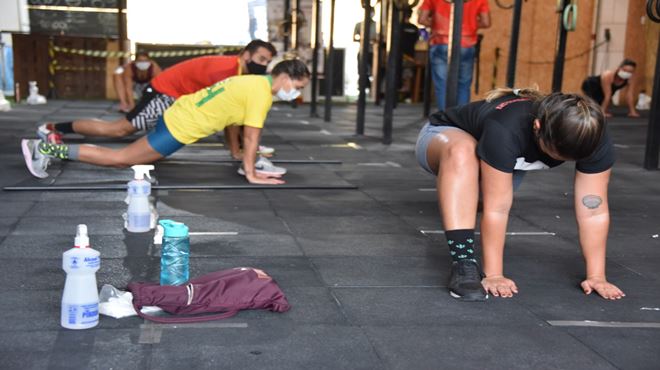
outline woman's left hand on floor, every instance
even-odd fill
[[[581,283],[581,286],[585,294],[591,294],[594,290],[601,296],[606,299],[620,299],[625,297],[625,293],[616,286],[610,283],[603,277],[591,277],[593,278],[588,278]]]

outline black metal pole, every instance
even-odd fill
[[[401,12],[398,8],[395,1],[390,1],[390,7],[388,23],[388,52],[387,50],[388,60],[386,70],[386,87],[383,126],[383,144],[391,144],[392,140],[393,112],[398,91],[396,78],[399,61],[400,37],[401,33],[400,20]]]
[[[565,58],[567,35],[567,29],[564,27],[563,16],[565,10],[570,4],[571,0],[562,0],[561,10],[559,13],[558,38],[556,50],[556,55],[554,64],[552,86],[552,92],[560,92],[562,88],[563,73]]]
[[[430,113],[431,101],[432,90],[431,89],[433,85],[431,67],[432,69],[431,59],[430,44],[427,53],[427,57],[426,64],[424,72],[424,98],[423,113],[424,117],[428,117]]]
[[[510,42],[509,52],[509,56],[507,68],[507,87],[514,87],[515,83],[515,78],[517,55],[520,29],[521,15],[523,0],[515,0],[512,22]]]
[[[381,0],[378,28],[377,46],[375,49],[374,65],[375,64],[373,69],[374,87],[373,95],[374,97],[375,105],[380,106],[381,102],[382,80],[382,70],[381,66],[385,49],[384,34],[384,26],[386,23],[390,0]]]
[[[364,14],[361,31],[360,42],[359,79],[359,94],[357,106],[356,135],[364,135],[366,101],[366,90],[369,83],[368,61],[369,57],[371,18],[371,9],[370,0],[363,0]]]
[[[658,170],[660,151],[660,43],[659,41],[657,51],[653,90],[652,94],[651,107],[647,132],[647,137],[644,164],[644,168],[648,170]],[[656,4],[660,9],[660,1]]]
[[[461,48],[461,37],[464,0],[454,0],[453,5],[453,17],[449,50],[449,59],[446,92],[446,108],[456,106],[458,102],[458,90],[459,72]]]
[[[324,119],[327,123],[331,120],[332,98],[333,86],[334,52],[334,48],[333,44],[334,34],[335,0],[331,0],[330,19],[330,30],[327,61],[324,67],[324,75],[326,91],[325,92],[325,100]]]
[[[318,58],[319,46],[320,24],[320,0],[313,0],[312,17],[312,44],[313,56],[312,55],[311,87],[310,117],[318,117],[317,108],[318,78]]]
[[[290,0],[284,0],[284,18],[287,23],[284,24],[284,28],[283,31],[285,35],[284,36],[283,42],[284,46],[284,51],[287,51],[289,47],[290,38],[288,34],[289,33],[291,29],[291,24],[287,22],[290,20]]]

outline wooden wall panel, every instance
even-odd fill
[[[552,0],[524,1],[521,21],[516,74],[516,86],[529,86],[537,83],[542,91],[551,91],[553,67],[557,36],[558,14],[556,10],[556,1]],[[496,86],[504,86],[506,81],[506,72],[513,10],[498,8],[494,1],[488,1],[491,9],[492,28],[478,31],[484,35],[481,53],[480,84],[480,95],[473,95],[473,99],[483,96],[483,93],[490,89],[494,81]],[[588,50],[592,43],[593,14],[595,0],[580,0],[578,22],[576,31],[568,32],[566,57],[570,58]],[[589,52],[579,57],[567,60],[565,64],[563,82],[563,92],[578,92],[582,81],[588,74],[591,60]],[[497,61],[495,55],[496,48],[500,48],[500,56]],[[496,77],[493,72],[496,67],[497,73]],[[502,2],[508,4],[514,1]]]
[[[57,65],[63,69],[57,69],[54,78],[55,87],[54,91],[57,98],[76,99],[104,99],[106,95],[106,58],[89,57],[65,53],[56,53]],[[20,84],[22,98],[26,98],[28,91],[28,81],[37,81],[41,93],[48,96],[53,95],[49,85],[49,67],[51,60],[49,53],[49,36],[24,34],[13,34],[14,64],[15,81]],[[106,50],[108,40],[99,38],[64,37],[53,37],[54,44],[58,46],[73,49],[96,50]]]
[[[12,34],[12,43],[14,59],[14,79],[19,88],[20,99],[23,100],[28,96],[28,81],[36,81],[42,95],[48,95],[49,90],[48,85],[48,65],[49,61],[48,52],[48,41],[47,37],[35,37],[30,35],[20,34]]]

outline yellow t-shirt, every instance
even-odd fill
[[[223,130],[226,126],[234,124],[262,128],[268,112],[272,104],[272,97],[271,90],[272,80],[271,76],[247,75],[241,75],[228,78],[211,86],[191,94],[180,97],[164,114],[164,121],[169,131],[176,140],[184,144],[190,144],[210,135]]]

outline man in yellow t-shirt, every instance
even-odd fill
[[[180,98],[172,105],[158,121],[154,130],[148,135],[120,149],[116,149],[84,144],[80,145],[52,144],[37,140],[22,139],[22,149],[27,167],[34,176],[43,178],[48,177],[46,169],[51,158],[79,161],[102,166],[123,167],[139,164],[151,163],[168,156],[187,144],[193,143],[219,131],[232,124],[244,126],[243,145],[244,150],[243,170],[249,183],[268,184],[281,184],[285,182],[276,176],[260,174],[255,171],[255,160],[262,127],[272,103],[272,95],[276,95],[282,100],[292,100],[299,96],[299,90],[306,86],[309,81],[310,73],[304,63],[298,60],[287,60],[279,63],[273,68],[270,76],[243,75],[234,77]]]

